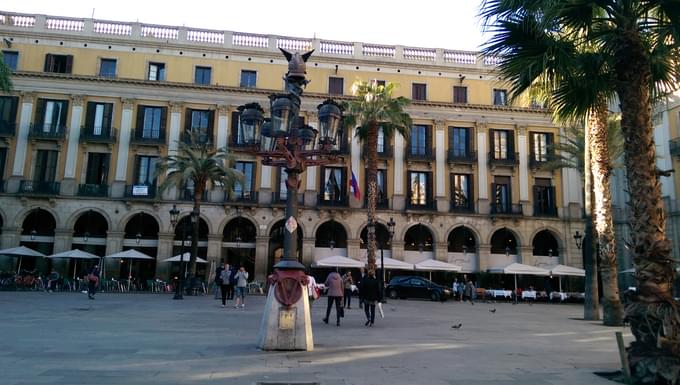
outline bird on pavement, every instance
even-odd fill
[[[489,312],[494,313],[496,312],[496,308],[491,308],[493,309],[489,309]]]
[[[460,329],[462,325],[462,323],[457,324],[459,325],[452,325],[451,328],[458,329]]]

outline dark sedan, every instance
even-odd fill
[[[452,296],[452,294],[450,289],[419,276],[401,276],[392,278],[386,289],[387,294],[391,299],[402,298],[428,298],[434,301],[443,301]]]

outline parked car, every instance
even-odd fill
[[[451,297],[452,293],[450,289],[419,276],[399,276],[391,279],[386,289],[387,295],[393,299],[399,298],[403,299],[408,298],[428,298],[434,301],[443,301]]]

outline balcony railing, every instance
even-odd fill
[[[391,159],[393,156],[393,146],[390,144],[385,144],[381,147],[383,151],[378,151],[377,154],[377,158],[380,159]],[[363,154],[366,158],[368,155],[368,149],[367,145],[364,145],[362,150]]]
[[[247,191],[233,192],[225,191],[224,202],[231,202],[254,203],[258,203],[258,191]]]
[[[78,191],[78,196],[102,197],[108,197],[109,186],[106,184],[79,184]]]
[[[19,193],[26,194],[53,195],[59,195],[60,191],[60,182],[32,181],[34,180],[20,180]]]
[[[325,199],[325,194],[323,193],[318,194],[317,203],[318,206],[329,207],[348,207],[348,195],[343,195],[334,199]]]
[[[523,211],[522,204],[505,204],[491,203],[490,208],[490,215],[516,216],[523,216]]]
[[[412,152],[410,147],[406,147],[405,156],[406,160],[413,161],[434,161],[434,156],[431,148],[426,148],[422,151]]]
[[[462,203],[460,202],[456,202],[455,200],[451,200],[450,203],[450,212],[459,213],[474,213],[475,211],[475,207],[473,202],[471,201]]]
[[[556,207],[547,207],[539,205],[534,205],[534,214],[532,215],[539,217],[556,217],[558,216],[557,209]]]
[[[669,141],[669,145],[670,153],[673,156],[680,156],[680,138],[676,138]]]
[[[272,199],[271,203],[274,204],[285,205],[287,201],[287,193],[285,192],[282,193],[277,191],[272,193]],[[297,194],[298,200],[298,205],[300,205],[304,206],[304,195],[303,193],[299,193]]]
[[[141,129],[133,129],[131,140],[131,144],[146,145],[150,145],[154,146],[166,144],[165,134],[164,130],[153,130],[145,132]]]
[[[193,202],[194,200],[194,190],[184,189],[180,195],[178,200],[184,201],[188,201]],[[209,192],[208,190],[204,190],[201,199],[202,202],[206,202],[209,201]]]
[[[464,153],[451,149],[449,149],[448,152],[447,161],[453,163],[477,163],[477,151],[468,151]]]
[[[65,138],[66,127],[62,125],[48,124],[36,123],[32,123],[30,129],[29,134],[29,138],[35,139],[50,140],[61,140]]]
[[[530,168],[535,169],[539,169],[543,167],[549,162],[555,159],[553,154],[544,154],[539,158],[538,154],[535,154],[531,153],[529,159],[529,164]]]
[[[488,161],[490,165],[498,165],[515,166],[520,162],[518,161],[519,157],[518,153],[510,152],[506,153],[506,158],[500,157],[496,157],[494,152],[492,151],[488,153]]]
[[[385,210],[389,209],[389,199],[387,198],[378,198],[376,202],[376,209],[381,210]],[[367,193],[364,197],[364,207],[368,209],[368,196]]]
[[[126,185],[125,197],[135,199],[153,199],[156,197],[157,189],[157,185]]]
[[[0,120],[0,137],[10,137],[15,135],[16,131],[16,124],[15,122],[3,121]]]
[[[198,142],[198,144],[212,144],[212,140],[213,136],[212,130],[209,130],[209,131],[195,135]],[[183,143],[187,144],[191,144],[192,138],[192,134],[186,132],[182,134],[182,139]]]
[[[83,126],[81,128],[81,132],[79,140],[82,143],[116,143],[116,138],[117,130],[114,128],[103,128],[96,130],[92,127]]]
[[[414,202],[410,199],[408,199],[405,206],[406,210],[414,210],[431,211],[436,210],[436,201],[429,199],[424,203],[418,203]]]
[[[333,151],[337,154],[343,155],[347,155],[350,154],[350,147],[347,141],[345,140],[341,140],[336,146],[337,148]]]

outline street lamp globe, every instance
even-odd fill
[[[261,129],[260,147],[260,151],[265,152],[269,152],[275,150],[276,140],[272,133],[272,128],[271,119],[266,118],[263,123]]]
[[[270,95],[271,105],[271,113],[272,135],[276,137],[283,137],[287,136],[298,112],[298,108],[296,108],[291,95],[286,94]]]
[[[264,121],[264,111],[258,103],[249,103],[238,107],[240,114],[239,135],[241,138],[243,143],[250,146],[255,146],[259,144],[260,136],[260,131]]]
[[[319,143],[323,145],[331,146],[336,144],[339,134],[339,130],[342,117],[342,106],[330,99],[326,99],[322,104],[318,105],[319,129],[319,134],[320,138]]]
[[[174,203],[172,209],[169,210],[170,217],[170,221],[173,227],[175,227],[176,226],[178,222],[178,219],[180,212],[179,208],[178,210],[175,204]]]

